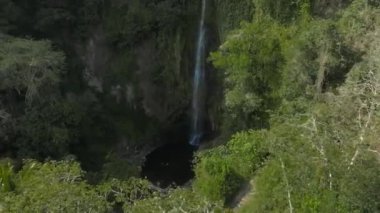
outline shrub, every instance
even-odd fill
[[[252,131],[239,133],[233,136],[227,145],[223,146],[201,153],[198,157],[198,161],[195,167],[196,178],[195,185],[194,183],[195,189],[212,200],[220,200],[227,203],[235,194],[245,182],[250,180],[254,173],[260,166],[264,160],[266,153],[261,143],[265,140],[266,131],[262,131]]]

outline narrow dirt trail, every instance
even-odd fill
[[[249,183],[248,181],[244,186],[242,186],[240,190],[231,203],[230,206],[233,210],[235,212],[236,212],[249,201],[254,193],[254,184],[252,179]]]

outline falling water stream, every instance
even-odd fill
[[[200,22],[198,36],[196,51],[195,59],[195,63],[193,85],[192,111],[192,126],[190,140],[190,144],[194,146],[198,146],[202,137],[203,133],[203,125],[202,127],[203,121],[204,104],[205,76],[205,43],[206,35],[205,22],[206,4],[206,0],[202,0],[202,9]]]

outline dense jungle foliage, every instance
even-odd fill
[[[197,152],[194,162],[195,178],[185,187],[158,188],[139,176],[144,155],[165,142],[161,139],[170,133],[186,129],[186,118],[191,100],[192,62],[200,5],[199,1],[177,0],[58,0],[0,0],[0,212],[233,212],[375,212],[380,211],[380,0],[208,0],[209,10],[206,21],[209,29],[209,49],[220,46],[209,54],[210,88],[207,112],[213,139]],[[248,193],[240,201],[239,194],[247,189]]]

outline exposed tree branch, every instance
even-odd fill
[[[283,173],[284,178],[286,185],[287,191],[287,195],[289,206],[289,212],[292,213],[293,213],[293,208],[291,200],[291,193],[289,184],[286,172],[284,163],[282,159],[280,157],[281,166]]]
[[[354,165],[355,161],[357,158],[359,154],[359,149],[356,149],[356,150],[351,160],[349,165],[348,170],[350,170],[350,168]]]

